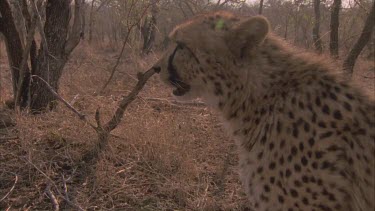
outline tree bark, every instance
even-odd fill
[[[374,28],[375,20],[375,1],[372,6],[371,10],[367,18],[363,29],[359,38],[349,53],[347,57],[344,62],[343,67],[344,71],[350,76],[352,75],[355,63],[358,57],[362,51],[363,49],[369,41],[373,32]]]
[[[338,35],[339,23],[339,13],[341,6],[341,0],[334,0],[331,10],[331,19],[330,26],[331,30],[330,35],[330,53],[333,58],[338,58],[339,56],[339,39]]]
[[[30,28],[31,28],[32,24],[31,16],[28,10],[28,8],[26,0],[21,0],[20,2],[22,9],[22,13],[24,18],[26,22],[26,31],[29,32]],[[31,70],[31,74],[32,74],[36,67],[36,64],[37,48],[35,39],[33,39],[30,51]]]
[[[263,11],[264,0],[260,0],[260,4],[258,14],[261,15]]]
[[[49,83],[54,90],[58,91],[59,80],[62,74],[62,71],[67,61],[70,54],[80,41],[82,30],[82,17],[80,14],[84,1],[80,0],[75,0],[75,8],[73,24],[68,37],[69,27],[69,22],[71,10],[70,6],[71,0],[48,0],[46,7],[46,20],[44,28],[44,33],[46,37],[46,43],[42,43],[37,59],[38,63],[34,74],[42,78]],[[54,95],[48,91],[48,87],[43,83],[36,79],[31,85],[31,98],[30,107],[33,112],[38,112],[53,109],[56,104]],[[44,50],[47,48],[48,52]]]
[[[314,0],[314,9],[315,21],[313,29],[313,40],[316,50],[318,53],[322,53],[323,50],[322,43],[320,36],[320,0]]]
[[[143,42],[142,54],[144,54],[144,55],[149,53],[152,47],[153,43],[155,39],[156,27],[157,21],[156,17],[158,13],[157,0],[153,0],[151,7],[151,16],[149,20],[148,19],[147,17],[146,17],[144,25],[142,28]]]
[[[11,70],[13,85],[13,92],[14,100],[16,97],[17,90],[19,86],[18,82],[20,75],[19,71],[22,61],[22,55],[24,50],[22,44],[19,32],[17,30],[8,0],[0,0],[0,11],[1,15],[0,22],[0,32],[4,35],[5,39],[6,48],[8,57],[8,60]],[[23,93],[27,93],[27,87],[29,86],[25,85],[28,81],[26,77],[29,77],[30,74],[25,74],[25,78],[24,82],[21,87]],[[27,101],[27,94],[22,94],[21,105],[24,106]],[[24,70],[28,73],[30,72],[28,67]]]
[[[94,6],[95,0],[92,0],[91,5],[90,14],[89,29],[89,43],[91,43],[93,38],[93,32],[94,16]]]

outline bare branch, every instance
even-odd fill
[[[30,77],[35,78],[36,78],[40,80],[46,85],[49,90],[56,98],[57,99],[64,103],[68,108],[78,115],[80,119],[85,120],[86,120],[86,115],[82,114],[78,111],[64,99],[49,85],[47,81],[46,81],[42,78],[36,75],[33,75]],[[94,129],[95,127],[90,124]]]
[[[51,185],[50,182],[47,186],[45,191],[47,195],[50,199],[53,205],[55,211],[59,211],[60,209],[58,201],[56,197],[51,190]]]
[[[148,4],[143,11],[140,16],[139,19],[132,24],[127,26],[129,27],[128,28],[126,36],[123,42],[123,43],[119,56],[118,56],[115,64],[112,69],[110,77],[108,79],[99,92],[100,93],[102,93],[104,91],[111,81],[114,75],[119,64],[125,49],[126,45],[128,42],[130,36],[130,32],[134,29],[133,28],[137,26],[145,15],[148,9],[151,5],[152,4]],[[131,19],[129,17],[132,10],[132,9],[129,10],[129,11],[127,20]],[[132,4],[130,8],[132,8],[134,5]],[[156,3],[159,1],[160,0],[157,0]]]
[[[101,3],[95,11],[96,12],[97,12],[105,5],[106,5],[112,1],[113,0],[106,0],[102,2]]]
[[[104,130],[108,132],[109,132],[116,128],[121,121],[121,120],[128,105],[133,101],[144,86],[149,78],[155,73],[154,69],[150,69],[144,73],[140,73],[138,76],[138,82],[131,92],[125,97],[122,99],[114,115],[110,121],[104,125]]]
[[[14,136],[10,137],[0,137],[0,141],[4,141],[13,140],[19,139],[19,137],[17,136]]]
[[[9,191],[4,195],[6,196],[4,196],[0,199],[0,203],[1,202],[7,198],[11,193],[14,189],[16,184],[17,184],[18,180],[18,176],[14,173],[10,172],[7,172],[13,174],[15,176],[15,180],[13,185]]]

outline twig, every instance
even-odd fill
[[[50,182],[47,186],[45,191],[48,196],[50,199],[53,205],[55,211],[59,211],[60,209],[58,201],[56,197],[51,190],[51,185]]]
[[[79,111],[78,111],[71,105],[58,94],[49,84],[49,83],[39,76],[37,75],[32,75],[32,78],[36,78],[40,80],[46,85],[49,90],[56,98],[62,102],[71,110],[78,115],[80,119],[85,119],[85,115],[80,113]]]
[[[197,101],[193,102],[181,102],[176,100],[172,100],[160,98],[144,98],[145,100],[152,101],[160,101],[158,102],[162,101],[167,102],[171,104],[180,105],[185,105],[201,107],[205,107],[206,105],[205,103]]]
[[[107,123],[102,126],[99,109],[96,110],[95,119],[98,125],[96,129],[98,136],[98,141],[97,146],[91,151],[86,154],[83,159],[84,160],[92,165],[96,162],[100,155],[106,148],[108,144],[108,139],[112,130],[114,130],[120,123],[128,106],[131,102],[135,100],[138,94],[142,89],[148,80],[155,72],[153,67],[144,73],[138,73],[138,82],[130,93],[121,100],[115,113],[111,119]]]
[[[1,198],[0,201],[1,202],[2,201],[9,196],[14,189],[16,184],[17,184],[18,178],[18,177],[15,173],[9,172],[7,172],[13,174],[15,176],[15,180],[13,185],[6,195]]]
[[[76,208],[76,209],[80,211],[84,211],[84,209],[80,207],[80,206],[76,204],[71,201],[68,194],[68,190],[66,182],[68,182],[71,178],[71,177],[67,179],[65,179],[64,175],[62,175],[63,189],[63,193],[64,195],[62,196],[67,203],[71,206]]]
[[[108,133],[117,127],[121,120],[128,105],[133,101],[144,86],[149,78],[156,72],[152,68],[150,69],[144,73],[140,73],[137,75],[138,81],[136,85],[133,89],[127,96],[122,99],[114,115],[109,122],[106,123],[103,128]]]
[[[20,138],[16,136],[12,136],[10,137],[0,137],[0,141],[5,141],[18,139]]]
[[[63,98],[49,85],[47,81],[46,81],[42,78],[41,77],[36,75],[32,75],[31,78],[37,78],[43,82],[47,87],[52,94],[59,100],[64,104],[71,110],[76,114],[78,115],[80,119],[84,121],[94,129],[96,130],[98,128],[93,125],[86,119],[86,115],[81,113],[78,111],[70,104]]]
[[[103,92],[109,84],[111,81],[114,75],[122,57],[127,43],[130,37],[131,32],[135,26],[137,26],[145,15],[148,9],[151,5],[152,4],[148,4],[146,8],[144,9],[139,18],[139,19],[129,26],[128,25],[127,34],[123,42],[123,44],[120,52],[115,64],[112,69],[110,77],[108,78],[106,82],[98,93],[103,93]],[[128,14],[128,16],[129,16],[132,11],[133,6],[134,8],[133,1]],[[131,19],[128,17],[127,20]]]
[[[45,173],[40,169],[33,163],[28,159],[25,159],[27,163],[31,165],[46,178],[49,182],[48,186],[50,186],[52,184],[57,192],[70,206],[74,207],[78,210],[81,211],[85,211],[80,206],[74,203],[67,198],[61,193],[56,185],[52,179]]]

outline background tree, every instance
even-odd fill
[[[156,26],[157,22],[158,8],[157,2],[158,4],[158,0],[152,0],[151,3],[151,13],[149,17],[146,16],[142,27],[141,26],[141,31],[143,39],[142,55],[143,54],[148,54],[150,51],[155,40]]]
[[[18,32],[9,2],[6,0],[2,0],[0,3],[0,11],[1,15],[0,22],[0,33],[4,34],[4,39],[7,52],[9,65],[11,70],[13,85],[13,95],[15,100],[18,87],[23,87],[22,93],[23,93],[22,98],[23,106],[27,100],[27,86],[18,84],[20,76],[20,72],[19,70],[21,66],[22,61],[22,57],[24,49],[22,44],[20,35]],[[27,67],[25,72],[31,72]],[[28,80],[24,80],[25,85]],[[29,76],[25,75],[26,79]]]
[[[264,0],[260,0],[260,2],[258,14],[262,14],[263,8]]]
[[[320,0],[314,0],[314,12],[315,18],[314,22],[313,35],[313,39],[315,48],[318,53],[322,53],[323,49],[322,42],[320,36],[320,23],[321,19],[320,12]]]
[[[17,31],[11,9],[8,0],[0,1],[0,11],[1,15],[0,26],[0,31],[6,37],[6,41],[9,63],[12,68],[13,84],[13,92],[15,103],[23,107],[29,104],[32,111],[39,111],[53,108],[55,98],[48,90],[44,83],[37,80],[30,81],[30,74],[39,76],[45,80],[56,90],[58,90],[58,86],[62,71],[72,51],[78,44],[83,34],[83,13],[84,0],[75,0],[74,9],[74,18],[72,27],[70,27],[71,7],[71,0],[47,0],[45,9],[46,17],[44,27],[34,0],[29,1],[33,15],[30,15],[27,7],[27,2],[23,0],[20,3],[23,7],[22,13],[26,23],[26,28],[29,32],[33,24],[38,25],[41,37],[40,49],[37,54],[35,42],[33,38],[34,33],[30,33],[30,39],[27,40],[26,49],[22,46],[21,38],[21,34]],[[27,63],[27,58],[28,50],[31,54],[31,70]],[[22,96],[19,100],[17,96]],[[22,68],[22,61],[24,66]]]
[[[375,18],[375,1],[372,5],[370,12],[367,18],[364,26],[360,36],[359,38],[349,53],[347,57],[344,62],[343,67],[346,73],[347,73],[352,76],[354,66],[357,59],[363,49],[369,41],[373,32],[374,28]]]
[[[341,6],[341,0],[334,0],[332,5],[331,8],[331,15],[330,30],[331,28],[330,37],[330,53],[332,57],[337,58],[338,58],[339,54],[339,13]]]

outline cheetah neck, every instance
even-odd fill
[[[276,38],[270,37],[257,50],[257,52],[248,57],[252,58],[233,66],[231,72],[240,74],[236,77],[232,77],[230,83],[235,85],[219,96],[217,105],[228,125],[231,132],[235,135],[240,134],[245,137],[238,140],[242,141],[250,146],[254,144],[248,140],[252,130],[257,130],[265,125],[258,124],[258,117],[267,118],[269,122],[272,122],[274,113],[272,109],[277,106],[282,108],[284,103],[282,95],[287,95],[300,92],[299,88],[304,87],[305,82],[300,80],[309,79],[310,77],[322,77],[325,73],[325,66],[320,62],[295,51],[295,50],[288,47],[281,41]]]

